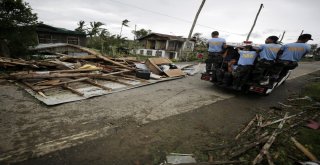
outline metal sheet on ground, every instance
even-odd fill
[[[143,82],[141,81],[134,81],[128,80],[122,82],[126,83],[132,85],[126,85],[115,82],[107,81],[103,80],[99,80],[99,84],[112,89],[112,90],[109,91],[95,86],[90,85],[72,84],[72,87],[85,95],[81,96],[80,96],[67,90],[63,90],[59,87],[51,89],[46,91],[44,96],[35,92],[21,83],[15,83],[19,86],[23,88],[30,94],[40,101],[46,104],[47,105],[55,105],[70,102],[82,100],[87,99],[93,97],[104,95],[111,94],[113,93],[140,87],[166,81],[182,78],[183,76],[179,77],[164,78],[160,80],[147,80]]]

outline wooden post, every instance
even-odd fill
[[[255,18],[253,26],[251,28],[250,32],[249,32],[247,37],[246,40],[247,41],[249,41],[250,36],[256,24],[256,22],[260,13],[261,10],[263,6],[263,4],[261,4],[257,14]]]

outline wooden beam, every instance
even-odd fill
[[[97,83],[90,79],[86,80],[86,82],[90,84],[98,87],[108,91],[112,91],[112,88],[106,87],[102,85]]]
[[[101,69],[103,68],[97,68],[93,69],[81,69],[67,70],[61,70],[51,71],[49,72],[50,74],[55,73],[71,73],[84,72],[99,71],[103,70]]]
[[[266,143],[263,147],[260,152],[253,161],[252,163],[253,165],[258,164],[262,161],[263,157],[269,149],[275,140],[277,135],[279,134],[281,129],[282,129],[284,124],[286,120],[282,120],[280,124],[279,123],[278,127],[272,134]],[[288,112],[287,112],[284,117],[284,119],[288,117]]]
[[[121,84],[128,86],[132,86],[134,85],[118,80],[117,78],[107,77],[96,77],[100,79],[105,79],[106,80],[115,82]]]
[[[123,71],[107,73],[108,74],[98,73],[54,73],[50,74],[50,72],[39,72],[21,73],[14,73],[4,77],[4,78],[11,79],[21,80],[22,79],[36,79],[55,78],[64,78],[83,77],[89,77],[93,78],[98,77],[104,77],[110,75],[114,75],[129,72],[131,72],[131,69],[130,71],[126,70],[123,70]]]
[[[135,70],[133,68],[129,67],[118,62],[112,60],[106,57],[99,54],[96,54],[97,57],[107,62],[109,62],[115,65],[120,66],[127,69],[131,70]]]
[[[86,77],[83,78],[79,78],[79,79],[72,80],[61,82],[54,84],[53,84],[49,86],[37,87],[32,87],[34,88],[33,90],[37,91],[53,88],[59,86],[61,86],[72,83],[83,81],[90,79]]]
[[[256,119],[257,121],[257,116],[254,116],[254,117],[248,124],[235,138],[236,141],[242,134],[244,134],[251,126],[251,124],[252,126],[255,121]]]
[[[65,89],[72,91],[71,92],[76,94],[80,96],[84,96],[84,93],[81,92],[66,85],[61,86]]]
[[[304,155],[308,157],[310,160],[314,161],[318,161],[318,160],[314,154],[313,154],[305,147],[300,143],[293,137],[291,137],[291,140],[294,144],[300,151],[304,153]]]

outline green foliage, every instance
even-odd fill
[[[32,10],[29,4],[20,0],[0,0],[0,38],[2,46],[8,47],[10,52],[11,56],[24,56],[27,52],[28,46],[32,46],[36,44],[36,35],[35,30],[37,22],[37,15],[34,13],[32,13]]]
[[[78,24],[78,28],[75,29],[75,31],[85,33],[86,32],[85,25],[85,21],[81,20],[80,20]]]
[[[151,30],[147,30],[142,28],[142,29],[135,31],[133,29],[132,33],[135,35],[135,39],[138,39],[143,37],[151,33]]]

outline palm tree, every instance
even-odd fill
[[[74,30],[80,32],[85,33],[85,21],[81,20],[78,22],[78,28],[77,28]]]
[[[107,29],[103,28],[100,30],[99,37],[101,45],[101,51],[103,54],[104,50],[104,44],[106,40],[107,40],[110,35],[110,33]]]
[[[101,30],[103,28],[99,28],[104,25],[102,22],[97,22],[93,21],[95,22],[90,22],[91,29],[90,27],[91,30],[88,30],[88,34],[90,37],[91,39],[93,36],[97,36]]]
[[[119,35],[121,38],[123,26],[128,27],[129,25],[128,24],[130,21],[126,19],[122,21],[121,30]]]

